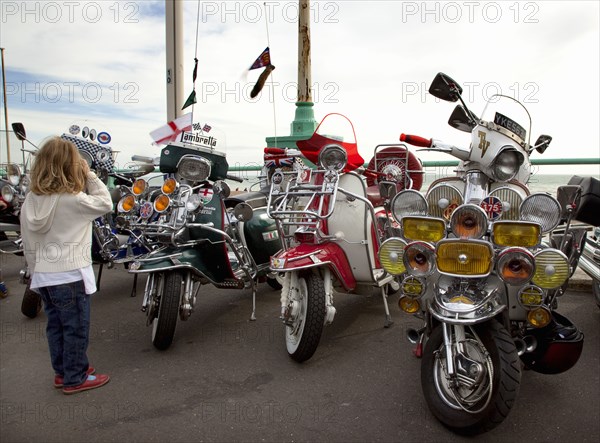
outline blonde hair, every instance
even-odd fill
[[[74,144],[59,137],[52,137],[44,143],[42,147],[37,151],[34,163],[31,172],[31,183],[30,190],[36,194],[45,195],[60,193],[65,193],[76,194],[84,190],[87,178],[82,163],[83,160]]]

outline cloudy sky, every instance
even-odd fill
[[[367,160],[378,143],[396,143],[401,132],[436,138],[467,147],[470,135],[453,130],[446,123],[455,104],[437,101],[426,92],[436,72],[445,72],[463,85],[467,102],[477,114],[482,111],[486,98],[498,92],[521,99],[533,117],[533,139],[542,133],[554,136],[545,158],[599,157],[599,43],[600,11],[598,1],[453,2],[389,1],[315,1],[311,3],[312,73],[314,108],[317,121],[329,112],[341,112],[353,121],[361,154]],[[4,46],[9,122],[22,121],[35,144],[48,135],[64,133],[74,123],[110,132],[120,165],[127,162],[132,154],[157,155],[161,150],[152,144],[149,132],[166,123],[164,1],[1,1],[0,46]],[[185,96],[191,91],[193,62],[197,42],[199,63],[197,84],[198,102],[194,107],[194,120],[217,127],[225,133],[229,164],[260,163],[266,136],[288,135],[295,108],[298,2],[268,1],[201,1],[199,22],[197,1],[185,1]],[[242,74],[267,45],[267,28],[274,70],[272,81],[256,100],[248,97],[259,71]],[[598,165],[566,171],[564,167],[546,172],[600,174]],[[423,160],[448,159],[441,154],[419,154]]]

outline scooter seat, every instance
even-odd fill
[[[380,194],[378,185],[367,186],[366,191],[368,200],[372,203],[374,207],[375,207],[383,205],[383,199]]]
[[[234,207],[238,204],[243,202],[248,204],[253,208],[263,207],[267,205],[267,198],[265,194],[261,192],[251,191],[253,192],[246,192],[235,195],[229,197],[224,200],[225,206],[229,208]]]

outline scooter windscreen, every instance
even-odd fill
[[[319,165],[319,156],[324,147],[332,146],[339,146],[346,152],[347,160],[342,172],[348,172],[356,169],[364,165],[365,161],[359,154],[353,125],[349,119],[342,114],[332,113],[325,116],[310,139],[300,141],[296,142],[299,149],[305,158],[314,164]]]
[[[491,96],[488,100],[481,116],[482,121],[493,123],[498,131],[507,135],[520,144],[525,143],[529,147],[532,122],[530,115],[525,106],[513,98],[505,95],[496,94]]]

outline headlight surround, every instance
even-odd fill
[[[504,221],[494,222],[492,229],[492,240],[495,245],[503,247],[507,247],[516,246],[530,248],[534,247],[540,244],[541,240],[541,227],[538,223],[528,222]]]
[[[4,185],[1,190],[2,198],[8,203],[12,202],[14,198],[14,189],[9,185]]]
[[[492,174],[497,181],[504,182],[511,180],[517,174],[520,165],[518,153],[512,149],[504,149],[494,160],[491,166],[492,168]]]
[[[379,260],[384,270],[392,275],[399,275],[405,273],[406,269],[403,262],[403,256],[406,243],[401,239],[393,237],[388,239],[382,243],[379,252]]]
[[[559,224],[561,213],[561,207],[557,199],[548,194],[542,193],[537,193],[529,196],[524,200],[520,207],[520,219],[524,221],[539,223],[543,234],[551,231]]]
[[[161,194],[155,199],[154,204],[154,211],[160,213],[161,213],[167,210],[170,205],[171,201],[169,197],[165,194]]]
[[[391,212],[395,219],[399,221],[404,217],[411,216],[426,216],[428,213],[428,204],[424,197],[418,191],[412,190],[403,190],[394,197],[391,202]]]
[[[570,269],[568,259],[564,253],[556,249],[546,249],[535,254],[535,263],[536,269],[531,282],[544,289],[554,289],[560,287],[566,282],[570,275]]]
[[[543,304],[544,298],[544,291],[540,287],[533,285],[529,285],[524,287],[519,291],[518,300],[520,305],[527,310],[539,307]]]
[[[453,276],[485,277],[491,273],[493,262],[493,248],[491,244],[487,242],[479,240],[467,240],[469,241],[450,239],[439,241],[436,248],[437,264],[437,268],[440,273]]]
[[[481,207],[472,204],[466,204],[458,207],[452,214],[450,221],[450,228],[453,234],[458,238],[480,239],[487,231],[488,219],[486,214]]]
[[[198,182],[205,181],[211,175],[211,162],[204,158],[196,155],[183,155],[177,165],[177,176],[182,179],[194,182]]]
[[[161,187],[161,191],[166,195],[169,195],[176,191],[178,185],[177,181],[173,178],[169,178],[167,179],[166,179]]]
[[[496,267],[498,276],[506,283],[512,285],[521,285],[527,283],[533,276],[535,269],[535,265],[534,256],[526,249],[518,247],[504,249],[498,256]]]
[[[402,217],[401,222],[403,235],[406,239],[424,241],[434,243],[444,238],[446,230],[446,224],[444,220],[435,218],[423,217],[412,217]]]
[[[147,182],[143,179],[137,179],[133,184],[132,189],[132,193],[137,196],[138,196],[144,193],[147,188]]]
[[[418,277],[422,277],[430,275],[435,271],[435,248],[430,244],[425,242],[417,241],[409,244],[405,247],[403,258],[404,265],[408,274]]]
[[[330,169],[334,170],[339,171],[343,170],[346,165],[348,160],[348,156],[346,150],[339,145],[331,144],[323,147],[319,153],[318,160],[319,164],[325,169]]]
[[[118,212],[127,213],[131,212],[131,210],[135,208],[136,202],[134,195],[129,194],[121,198],[117,206]]]
[[[408,276],[401,282],[401,291],[404,295],[416,298],[421,297],[425,291],[426,285],[424,280],[414,276]]]

